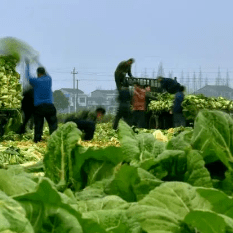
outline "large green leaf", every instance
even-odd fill
[[[144,231],[148,233],[181,233],[183,229],[184,222],[183,221],[187,214],[196,209],[201,210],[209,209],[210,205],[208,201],[200,196],[196,191],[194,187],[186,183],[178,182],[166,182],[157,187],[136,204],[130,207],[127,211],[127,215],[136,220],[140,223]],[[185,231],[188,232],[194,232],[192,231]]]
[[[140,157],[140,161],[142,161],[149,158],[154,158],[156,157],[164,151],[165,149],[166,144],[163,142],[156,140],[154,136],[150,133],[141,133],[137,135],[136,134],[136,139],[137,139],[139,143]]]
[[[77,203],[78,209],[79,212],[83,213],[91,211],[101,210],[118,209],[124,209],[128,207],[129,205],[130,204],[118,196],[114,195],[110,195],[100,198],[95,198],[87,200],[78,201]]]
[[[91,219],[97,223],[108,232],[115,233],[142,233],[142,231],[140,225],[137,221],[133,221],[127,217],[126,212],[125,210],[117,209],[113,209],[111,210],[100,210],[87,212],[83,214],[83,217],[87,219]]]
[[[215,189],[210,189],[199,187],[200,188],[196,188],[197,193],[198,193],[204,198],[209,201],[209,202],[211,205],[211,210],[220,214],[226,215],[227,216],[231,218],[233,218],[233,201],[232,197],[228,197],[226,194],[219,190]]]
[[[95,233],[97,232],[102,233],[106,232],[98,224],[90,220],[86,220],[82,218],[80,213],[70,206],[63,201],[62,197],[55,188],[52,183],[49,179],[44,178],[39,184],[38,189],[34,192],[14,197],[24,208],[26,210],[27,216],[31,223],[34,229],[34,231],[39,233],[44,232],[58,232],[91,233]]]
[[[127,162],[129,162],[134,159],[139,160],[140,153],[139,142],[137,139],[135,134],[131,127],[125,122],[121,120],[120,121],[118,127],[118,137],[120,141],[122,151],[125,158],[123,159]]]
[[[70,183],[73,176],[72,166],[71,153],[80,138],[81,132],[77,129],[77,125],[72,122],[68,122],[59,128],[53,133],[49,139],[46,153],[44,159],[45,172],[45,176],[50,178],[54,183],[59,184],[66,185],[69,181]]]
[[[226,233],[226,224],[223,218],[214,212],[206,211],[194,210],[196,211],[192,211],[188,214],[186,216],[184,220],[186,223],[191,225],[196,228],[202,233]]]
[[[188,183],[194,186],[211,187],[209,188],[213,187],[213,185],[211,179],[210,174],[206,168],[205,167],[205,163],[202,156],[201,156],[199,152],[195,150],[192,150],[188,152],[187,157],[187,168],[186,172],[184,176],[184,180],[183,181]]]
[[[105,188],[105,193],[109,195],[117,195],[121,197],[123,199],[129,202],[132,202],[137,201],[137,197],[133,188],[133,186],[139,183],[140,179],[137,172],[137,168],[124,164],[120,169],[115,175],[114,177]]]
[[[190,142],[191,144],[191,138],[193,134],[193,132],[192,130],[188,130],[188,131],[181,132],[178,136],[174,137],[167,143],[166,148],[168,150],[182,150],[186,151],[191,149],[192,148]]]
[[[164,152],[160,154],[157,158],[153,159],[149,159],[142,162],[140,166],[144,169],[150,171],[156,177],[165,181],[184,181],[184,175],[186,171],[187,162],[187,158],[185,152],[180,150],[165,150]]]
[[[110,147],[96,149],[90,148],[84,148],[80,146],[77,146],[72,153],[72,160],[73,182],[75,185],[75,190],[77,191],[97,181],[111,177],[114,173],[115,166],[124,160],[124,157],[122,153],[121,148],[109,146]]]
[[[102,198],[106,196],[104,190],[107,183],[108,185],[109,179],[104,179],[100,181],[97,181],[94,183],[90,185],[85,187],[85,188],[80,191],[77,191],[75,194],[76,199],[79,201],[84,201],[93,199]]]
[[[137,196],[137,201],[141,200],[144,197],[152,190],[156,187],[162,183],[164,182],[159,179],[157,179],[154,175],[147,171],[141,168],[137,168],[137,172],[140,179],[140,182],[134,185],[133,189]]]
[[[198,115],[195,121],[195,125],[192,140],[192,144],[193,148],[200,151],[204,159],[207,164],[216,161],[220,159],[227,168],[231,170],[232,169],[230,163],[233,163],[233,132],[232,134],[233,128],[233,121],[229,115],[225,113],[218,111],[214,111],[202,110]]]
[[[34,232],[32,227],[29,221],[26,217],[26,213],[22,206],[16,201],[1,191],[0,192],[0,232],[15,232],[32,233]]]
[[[32,180],[32,176],[29,176],[31,175],[24,172],[23,173],[23,169],[13,168],[12,168],[8,170],[0,169],[0,190],[2,190],[4,192],[9,196],[22,194],[35,190],[37,183]]]

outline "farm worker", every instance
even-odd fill
[[[25,73],[26,77],[29,81],[34,90],[34,120],[35,124],[34,137],[34,142],[36,143],[40,141],[41,141],[43,133],[44,117],[47,121],[49,126],[49,131],[51,135],[57,128],[57,122],[56,109],[53,103],[52,86],[52,81],[51,77],[47,74],[44,68],[45,67],[41,67],[37,68],[37,74],[38,78],[32,77],[30,76],[29,67],[29,60],[27,59],[25,60],[26,64],[26,71]]]
[[[130,126],[130,122],[131,110],[130,111],[131,96],[129,90],[129,86],[128,82],[123,82],[121,89],[119,92],[118,100],[119,104],[115,118],[113,124],[113,129],[116,130],[117,130],[118,126],[118,124],[121,118],[123,118],[125,122],[129,124]]]
[[[133,123],[136,127],[141,128],[145,128],[145,118],[146,102],[146,98],[145,100],[146,95],[146,91],[137,81],[134,86],[134,91],[132,100],[133,106]]]
[[[174,94],[179,91],[179,89],[181,85],[177,82],[177,78],[175,77],[174,79],[170,78],[159,77],[158,80],[161,84],[161,88],[165,90],[169,93]]]
[[[177,93],[176,93],[174,102],[173,111],[172,110],[173,116],[173,126],[175,127],[184,126],[185,128],[186,124],[186,121],[182,111],[183,110],[182,105],[182,103],[184,99],[184,93],[185,87],[183,86],[182,85]]]
[[[132,58],[128,59],[130,60],[120,62],[117,67],[115,71],[115,80],[118,92],[119,90],[120,92],[122,84],[124,81],[126,77],[126,75],[127,73],[130,78],[133,78],[131,71],[131,68],[132,64],[136,61]]]
[[[75,115],[70,116],[65,119],[64,123],[72,121],[73,122],[77,124],[78,129],[85,133],[84,134],[83,140],[88,141],[88,140],[92,140],[94,136],[94,134],[96,127],[95,127],[97,120],[101,121],[106,112],[104,108],[100,107],[96,109],[94,114],[93,115],[91,120],[88,120],[88,117],[89,111],[85,111],[80,117],[76,117]]]
[[[23,98],[21,104],[21,109],[23,113],[23,122],[19,130],[19,134],[24,134],[25,132],[26,126],[30,119],[31,119],[31,123],[30,128],[32,129],[33,125],[32,127],[33,119],[32,121],[34,109],[34,91],[32,87],[31,88],[23,92]]]

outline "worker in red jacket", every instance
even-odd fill
[[[132,97],[133,111],[133,125],[134,125],[139,128],[145,128],[146,124],[145,125],[145,120],[146,102],[146,91],[137,81],[134,86],[133,99]]]

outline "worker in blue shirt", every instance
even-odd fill
[[[35,125],[34,142],[36,143],[40,141],[41,141],[43,133],[44,117],[47,121],[49,126],[49,131],[51,135],[57,128],[57,122],[56,109],[53,103],[52,86],[52,81],[51,77],[47,74],[44,68],[42,67],[37,68],[37,78],[33,77],[30,76],[29,67],[29,60],[25,59],[26,65],[26,71],[25,73],[26,77],[29,81],[34,90],[34,119]]]
[[[183,115],[183,109],[182,105],[184,98],[184,93],[185,87],[183,86],[182,85],[177,93],[176,93],[174,102],[173,111],[173,126],[175,127],[186,126],[186,121],[184,116]]]

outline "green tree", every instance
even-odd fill
[[[64,95],[62,91],[58,90],[57,90],[53,92],[54,103],[55,107],[59,110],[60,109],[64,109],[68,108],[69,104],[69,98]]]

